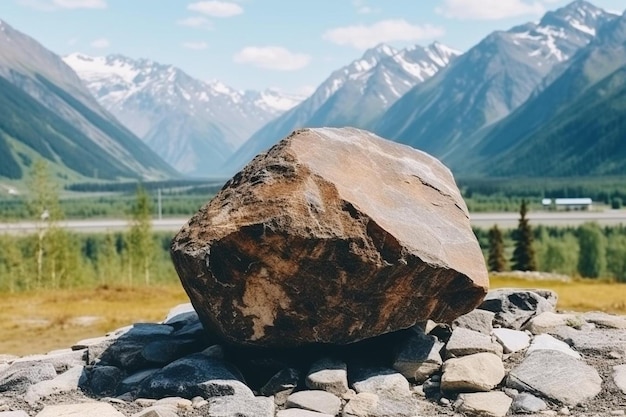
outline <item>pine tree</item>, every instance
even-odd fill
[[[514,270],[527,271],[532,271],[536,270],[536,264],[533,246],[533,234],[527,218],[527,205],[525,200],[523,200],[520,209],[520,217],[517,229],[514,234],[515,246],[512,261]]]
[[[604,274],[607,266],[606,257],[606,239],[600,227],[597,223],[585,223],[578,228],[578,240],[580,251],[578,263],[578,271],[583,277],[592,278],[598,278]]]
[[[504,246],[502,234],[499,228],[495,224],[489,231],[489,243],[488,266],[490,271],[500,272],[505,270],[506,266],[506,260],[504,254]]]

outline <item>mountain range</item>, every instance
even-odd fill
[[[178,175],[167,162],[187,176],[231,176],[257,154],[264,151],[295,129],[304,127],[353,126],[368,129],[384,137],[424,150],[443,160],[457,175],[494,177],[612,175],[626,175],[626,15],[611,14],[583,0],[579,0],[546,14],[538,21],[491,33],[464,54],[438,43],[399,50],[382,43],[332,74],[307,98],[288,96],[272,89],[261,92],[236,90],[217,81],[205,82],[194,79],[174,66],[116,55],[97,58],[75,53],[62,59],[4,22],[0,23],[0,104],[8,116],[0,120],[0,177],[19,178],[35,156],[42,156],[55,164],[58,174],[76,178],[164,178]]]
[[[176,176],[177,172],[166,163],[103,108],[84,86],[73,70],[64,63],[62,59],[31,38],[14,29],[5,22],[0,21],[0,104],[3,114],[0,120],[0,176],[12,179],[22,179],[35,158],[42,157],[49,161],[53,172],[65,179],[96,178],[114,180],[125,178],[144,179],[158,179]]]
[[[217,174],[223,164],[248,137],[265,124],[297,104],[303,97],[289,96],[274,90],[240,92],[217,81],[209,83],[194,79],[178,68],[145,59],[136,60],[120,55],[111,55],[104,57],[93,57],[80,54],[65,56],[64,61],[76,71],[91,92],[102,105],[136,135],[140,137],[167,162],[184,174],[196,176],[208,176]]]

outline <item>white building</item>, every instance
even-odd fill
[[[591,198],[555,198],[557,199],[544,198],[542,201],[542,205],[544,209],[549,210],[563,210],[567,211],[580,210],[591,210],[593,202]]]

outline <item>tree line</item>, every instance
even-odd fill
[[[593,221],[577,227],[561,227],[531,226],[526,217],[527,211],[526,202],[521,203],[518,227],[511,231],[502,231],[495,225],[487,231],[478,229],[474,230],[484,251],[489,271],[499,272],[511,270],[552,272],[587,278],[606,278],[621,282],[626,282],[626,228],[622,225],[610,227],[602,227]]]
[[[169,245],[172,236],[168,234],[155,234],[151,227],[152,203],[148,194],[141,186],[137,187],[136,197],[129,213],[130,227],[126,233],[109,233],[92,235],[71,233],[58,226],[63,217],[56,184],[50,181],[46,163],[40,160],[35,162],[29,180],[30,198],[26,204],[30,218],[36,222],[36,233],[28,236],[18,236],[0,235],[0,291],[14,291],[67,288],[89,285],[149,285],[156,282],[175,281],[176,275],[169,259]]]

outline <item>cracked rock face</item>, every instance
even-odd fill
[[[171,250],[174,263],[183,285],[205,328],[232,344],[268,347],[292,347],[314,343],[346,344],[411,326],[427,319],[447,323],[477,307],[488,290],[488,276],[481,251],[471,228],[467,208],[449,170],[434,158],[422,152],[383,139],[365,131],[349,128],[321,128],[297,131],[254,160],[224,186],[222,190],[185,225],[173,240]]]

